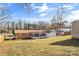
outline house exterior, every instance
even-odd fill
[[[12,33],[4,33],[3,35],[5,40],[6,39],[28,39],[35,38],[33,39],[37,38],[35,39],[40,38],[47,38],[56,36],[56,34],[55,30],[50,30],[49,32],[45,30],[14,30],[15,34],[14,36]]]
[[[73,21],[72,24],[72,32],[71,30],[72,38],[74,38],[79,39],[79,20],[75,20],[77,21]]]
[[[64,26],[64,23],[55,23],[51,25],[53,29],[57,29],[64,28],[65,24]]]
[[[61,31],[61,35],[70,35],[71,33],[71,29],[61,28],[63,29],[57,29],[57,36],[58,34],[59,36]]]
[[[23,39],[30,38],[28,39],[33,38],[45,38],[46,36],[46,30],[15,30],[15,33],[16,39]]]
[[[49,32],[47,32],[46,36],[49,37],[55,37],[56,35],[56,31],[54,30],[49,30]]]
[[[55,23],[51,25],[54,30],[56,30],[56,35],[58,36],[63,34],[65,33],[61,30],[65,27],[64,23]]]
[[[11,33],[4,33],[1,35],[3,35],[5,40],[10,39],[14,39],[14,35]]]

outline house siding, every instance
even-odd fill
[[[17,30],[15,32],[16,39],[29,39],[29,38],[35,38],[35,37],[32,36],[33,33],[38,33],[38,34],[41,33],[42,34],[47,32],[45,30]],[[36,38],[38,38],[36,37]],[[40,37],[40,36],[39,36]]]
[[[76,21],[72,22],[72,30],[71,35],[72,33],[72,38],[79,38],[79,21]]]
[[[16,34],[16,39],[26,39],[29,38],[27,39],[31,38],[31,34],[29,33],[16,33],[15,36]]]

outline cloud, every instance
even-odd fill
[[[66,8],[66,10],[71,10],[75,8],[75,6],[79,6],[78,5],[77,3],[75,3],[71,4],[63,5],[64,8]]]
[[[44,4],[41,5],[43,6],[34,5],[36,4],[32,5],[33,9],[37,9],[37,11],[41,13],[46,12],[50,12],[56,8],[50,7],[46,4],[48,3],[44,3]]]
[[[56,9],[54,8],[50,8],[45,12],[51,12],[52,11]]]
[[[49,14],[44,13],[42,14],[39,15],[41,16],[45,16]]]
[[[74,5],[64,5],[62,6],[68,10],[70,10],[74,8]]]
[[[40,7],[40,5],[32,4],[32,9],[34,9],[38,14],[39,12],[39,16],[43,17],[49,15],[47,14],[53,10],[55,10],[55,8],[53,7],[49,7],[47,3],[43,3]]]
[[[33,9],[38,9],[39,12],[46,12],[44,11],[48,10],[48,8],[47,3],[45,3],[41,6],[35,6],[35,4]]]
[[[37,6],[33,7],[33,9],[39,9],[40,7],[41,6]]]
[[[69,17],[66,17],[72,21],[79,20],[79,10],[78,10],[71,11],[71,14],[67,16]]]
[[[49,9],[46,3],[44,4],[39,8],[39,12],[44,12],[48,10]]]

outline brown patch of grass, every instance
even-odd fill
[[[56,37],[44,39],[30,40],[12,40],[14,41],[10,40],[6,41],[0,44],[0,55],[16,56],[55,56],[53,55],[57,56],[62,55],[60,56],[65,55],[67,55],[65,56],[72,55],[70,56],[75,55],[79,55],[79,47],[75,45],[79,44],[77,41],[71,40],[72,41],[70,42],[70,41],[71,36],[59,36],[61,37]],[[57,42],[63,42],[59,44],[54,44]],[[53,43],[52,44],[52,45],[49,44]],[[73,42],[72,44],[71,42]]]

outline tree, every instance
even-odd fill
[[[2,27],[4,27],[4,31],[9,33],[10,31],[10,21],[6,21],[5,26]]]
[[[2,7],[0,7],[0,26],[2,26],[2,23],[4,23],[9,18],[8,7],[4,7],[2,6]],[[2,32],[3,30],[2,28],[0,28]],[[3,22],[4,21],[4,22]]]
[[[24,30],[27,30],[28,25],[25,19],[23,26],[24,24]]]
[[[21,31],[22,27],[22,21],[20,20],[18,22],[19,28]]]
[[[38,28],[37,27],[38,25],[34,23],[33,25],[32,23],[32,26],[34,30]]]
[[[27,26],[27,30],[30,30],[30,23],[28,21]]]
[[[6,7],[0,7],[0,21],[7,19],[9,17],[8,8]]]
[[[14,24],[16,23],[12,22],[12,32],[14,36],[15,34],[15,28]]]
[[[45,29],[49,28],[49,23],[43,21],[39,21],[38,24],[40,30],[47,30]]]
[[[19,28],[18,23],[15,23],[15,29],[18,30]]]
[[[61,3],[61,6],[58,8],[56,13],[53,18],[51,22],[54,29],[56,30],[59,29],[55,27],[57,26],[61,27],[59,28],[60,30],[60,36],[62,33],[61,34],[62,24],[64,24],[65,16],[65,12],[64,14],[65,10],[65,9]],[[61,25],[56,25],[58,23]]]
[[[4,27],[3,25],[5,24],[10,17],[13,17],[12,14],[9,13],[9,7],[6,6],[0,6],[0,26],[1,28],[0,28],[0,32],[2,32],[8,30],[7,32],[9,32],[11,25],[8,23]],[[20,5],[26,13],[26,9],[28,12],[31,12],[32,8],[31,8],[31,4],[30,3],[18,3],[17,5]],[[19,26],[20,26],[20,29],[22,29],[22,25],[21,25],[21,22],[19,22],[19,26],[18,26],[18,24],[15,24],[15,22],[11,22],[12,25],[13,27],[10,29],[14,31],[13,28],[14,27],[15,29],[19,29]],[[4,28],[6,28],[5,30]],[[14,25],[14,26],[13,25]]]

